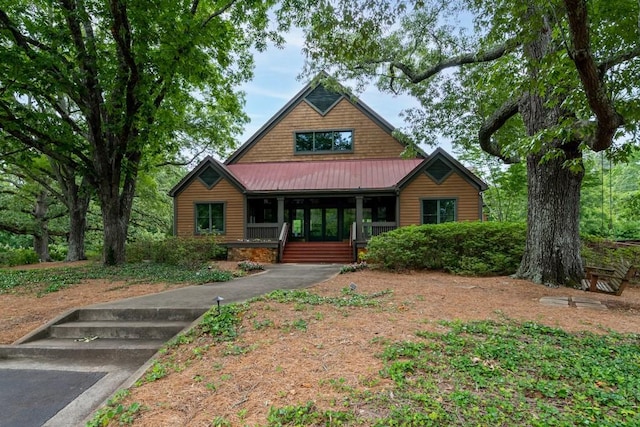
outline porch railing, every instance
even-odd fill
[[[382,233],[393,230],[397,228],[397,222],[368,222],[363,224],[363,235],[364,239],[368,240],[372,237],[376,236]]]
[[[278,223],[250,223],[246,225],[247,239],[252,239],[277,240],[279,236],[279,228]]]
[[[278,258],[281,263],[282,260],[285,246],[287,242],[288,236],[288,229],[289,231],[288,223],[284,222],[282,228],[280,232],[278,243],[279,241],[279,258]]]

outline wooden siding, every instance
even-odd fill
[[[419,225],[422,223],[421,214],[421,200],[428,198],[453,198],[457,199],[457,221],[471,221],[481,219],[479,208],[479,190],[473,186],[457,173],[452,173],[445,181],[440,184],[436,184],[433,180],[424,173],[420,173],[401,191],[400,198],[400,226],[405,226],[413,224]]]
[[[244,196],[232,185],[224,179],[220,180],[215,186],[209,189],[198,179],[194,178],[188,186],[174,198],[176,221],[176,228],[175,233],[179,236],[191,236],[195,234],[195,203],[225,202],[225,233],[221,236],[224,242],[229,242],[238,240],[244,238]]]
[[[243,155],[234,162],[239,163],[270,162],[279,161],[334,160],[376,158],[394,158],[399,157],[405,147],[381,128],[365,114],[347,100],[343,99],[328,112],[324,117],[311,107],[304,101],[300,103],[259,140]],[[294,154],[294,133],[302,131],[313,131],[316,130],[354,130],[354,144],[353,151],[348,153],[314,154]]]

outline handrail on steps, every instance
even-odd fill
[[[349,243],[352,249],[352,258],[353,260],[357,260],[357,249],[356,245],[357,229],[357,223],[353,222],[351,227],[350,230],[350,236]]]
[[[283,255],[288,236],[288,229],[289,231],[288,223],[284,222],[280,233],[278,242],[279,242],[279,260],[281,263]]]
[[[356,231],[357,223],[355,222],[353,222],[351,227],[350,230],[350,236],[349,243],[350,241],[350,246],[354,246],[354,244],[356,240]]]

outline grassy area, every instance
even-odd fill
[[[640,343],[638,335],[612,333],[600,335],[585,332],[576,334],[530,322],[503,321],[439,322],[439,331],[417,330],[411,339],[395,342],[381,337],[371,340],[372,349],[384,363],[376,378],[366,378],[368,382],[390,380],[391,386],[380,392],[370,392],[364,383],[355,387],[342,377],[329,380],[333,390],[342,394],[331,409],[321,408],[312,401],[289,406],[272,406],[263,425],[268,427],[312,425],[337,426],[517,426],[609,426],[640,425]],[[166,351],[198,342],[193,352],[195,358],[216,343],[239,340],[244,330],[273,327],[273,322],[250,325],[251,303],[224,306],[220,311],[213,309],[194,330],[171,343]],[[322,297],[307,291],[277,291],[256,300],[289,304],[296,310],[303,310],[305,306],[329,305],[361,310],[381,310],[391,290],[363,296],[346,287],[338,297]],[[185,368],[170,357],[156,361],[141,382],[151,382]],[[231,426],[231,420],[218,416],[211,425]],[[118,406],[102,409],[102,416]],[[234,357],[241,353],[229,352],[226,357]],[[296,328],[306,332],[306,324]],[[180,363],[195,363],[191,358]],[[137,404],[136,411],[146,410]]]
[[[138,283],[189,283],[198,284],[227,281],[235,277],[233,272],[205,268],[193,269],[171,265],[148,263],[139,263],[113,267],[106,267],[100,264],[92,264],[75,267],[25,270],[7,270],[0,269],[0,294],[20,290],[38,289],[42,293],[54,292],[89,279],[104,279],[116,281],[124,281],[131,284]]]
[[[613,334],[602,336],[585,333],[576,335],[530,322],[523,323],[482,321],[470,323],[442,323],[448,330],[443,333],[417,331],[415,340],[388,344],[381,354],[386,366],[380,375],[394,379],[396,402],[389,406],[389,416],[375,425],[503,425],[560,426],[593,425],[603,426],[636,425],[640,423],[638,404],[640,397],[640,349],[637,336]],[[385,406],[390,402],[386,396],[371,396],[367,405]]]
[[[385,344],[379,356],[384,360],[385,366],[379,376],[393,379],[394,389],[381,395],[370,395],[346,388],[343,400],[349,407],[366,408],[375,413],[387,415],[375,420],[361,418],[357,412],[346,410],[336,411],[318,410],[311,401],[301,406],[271,407],[267,426],[322,425],[430,426],[454,425],[467,426],[567,426],[590,425],[607,426],[640,425],[640,349],[637,336],[615,335],[571,334],[534,323],[496,322],[484,321],[469,323],[442,323],[448,332],[440,333],[417,331],[414,340]]]

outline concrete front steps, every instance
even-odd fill
[[[287,242],[281,262],[286,263],[334,263],[349,264],[353,262],[353,249],[348,243],[342,242]]]
[[[67,313],[12,345],[0,347],[0,357],[35,357],[83,359],[112,361],[116,360],[137,361],[144,362],[155,354],[160,347],[180,332],[187,328],[207,310],[203,309],[93,308],[84,308]]]

